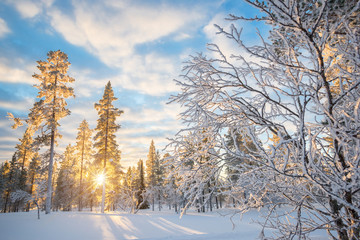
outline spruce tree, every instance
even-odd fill
[[[4,214],[6,211],[10,212],[11,208],[11,201],[10,197],[11,193],[17,189],[18,181],[18,176],[19,172],[16,154],[13,154],[12,160],[10,161],[9,166],[9,170],[7,175],[6,176],[5,195],[5,200],[3,210]]]
[[[94,146],[97,150],[97,153],[95,155],[95,163],[102,169],[102,173],[106,180],[106,175],[107,163],[110,159],[112,160],[119,159],[119,154],[118,145],[116,142],[115,133],[120,127],[120,125],[116,124],[116,118],[124,112],[113,106],[112,102],[117,100],[112,89],[110,81],[106,85],[103,97],[99,102],[100,103],[95,103],[95,108],[98,112],[99,118],[97,121],[97,125],[95,129],[96,133],[94,138],[95,142]],[[104,213],[105,207],[105,179],[103,182],[102,195],[101,212]]]
[[[76,149],[69,144],[66,148],[63,161],[61,163],[59,174],[57,179],[55,195],[55,201],[56,208],[61,208],[65,211],[70,211],[72,203],[74,198],[75,188],[75,175],[76,173],[74,151]]]
[[[161,211],[162,206],[161,204],[161,200],[163,193],[164,176],[165,172],[164,166],[163,166],[160,153],[157,150],[155,157],[154,171],[155,175],[156,187],[156,192],[157,196],[158,204],[159,211]]]
[[[21,165],[21,169],[24,170],[24,167],[28,164],[34,153],[33,151],[33,147],[32,130],[28,127],[25,132],[22,138],[18,140],[21,141],[19,142],[21,143],[16,145],[17,151],[19,158],[20,163]]]
[[[140,159],[138,163],[137,172],[138,175],[136,181],[137,194],[136,192],[137,203],[136,208],[139,209],[146,209],[148,208],[148,204],[146,200],[145,198],[144,200],[145,184],[144,167],[143,160]]]
[[[156,152],[155,147],[153,139],[149,148],[149,152],[147,156],[146,167],[147,182],[148,190],[151,194],[152,202],[152,209],[154,212],[155,197],[154,188],[155,190],[156,183],[155,166],[156,156]]]
[[[78,134],[76,140],[77,140],[76,145],[77,154],[79,161],[80,159],[79,174],[79,197],[78,210],[81,211],[82,209],[83,187],[83,181],[84,165],[89,162],[92,154],[92,143],[91,139],[92,131],[89,127],[89,126],[86,120],[83,120],[78,129]]]
[[[8,178],[10,166],[8,161],[6,161],[1,165],[0,170],[0,196],[1,212],[5,212],[6,193],[7,187]]]
[[[34,200],[35,199],[35,195],[34,197],[33,194],[36,186],[35,182],[40,168],[40,157],[38,153],[35,153],[29,165],[28,174],[28,184],[29,188],[28,190],[29,194],[33,196]],[[30,203],[28,203],[26,209],[26,211],[29,211],[30,207]]]

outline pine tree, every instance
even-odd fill
[[[83,120],[78,129],[78,133],[76,147],[78,159],[80,160],[79,175],[79,192],[78,190],[79,197],[78,210],[81,211],[82,209],[83,187],[83,181],[84,165],[89,162],[92,154],[92,144],[91,137],[92,133],[86,120]]]
[[[23,171],[24,169],[24,167],[28,164],[34,153],[33,150],[33,145],[32,132],[31,128],[28,127],[25,132],[23,136],[20,140],[20,144],[18,144],[16,145],[17,151],[17,153],[19,157],[19,161],[21,162],[21,167]]]
[[[50,145],[50,151],[47,184],[47,193],[45,209],[46,214],[49,214],[51,210],[52,188],[54,157],[54,149],[56,141],[56,138],[61,137],[57,130],[60,125],[57,121],[71,113],[66,107],[67,104],[65,99],[75,95],[72,87],[67,86],[68,83],[74,82],[74,79],[66,74],[70,65],[67,54],[66,54],[58,50],[56,51],[49,51],[47,61],[37,61],[40,74],[34,74],[33,78],[37,79],[40,83],[34,86],[39,90],[37,98],[39,99],[30,110],[26,122],[28,126],[30,136],[36,131],[40,131],[41,133],[37,140],[43,144]],[[10,119],[13,119],[15,123],[12,128],[15,128],[22,125],[21,119],[15,117],[10,113],[8,113]]]
[[[16,190],[17,189],[18,181],[18,166],[16,154],[14,154],[9,164],[9,169],[8,173],[6,177],[5,194],[5,200],[3,210],[4,214],[6,211],[10,212],[11,208],[10,196],[12,192]]]
[[[147,156],[146,165],[147,188],[150,193],[151,198],[152,198],[151,202],[152,206],[152,210],[154,211],[155,198],[155,194],[154,192],[156,184],[155,166],[156,156],[156,151],[153,139],[149,148],[149,152]]]
[[[63,161],[61,163],[59,174],[57,179],[55,195],[55,204],[57,209],[61,207],[65,211],[70,211],[71,209],[72,203],[74,199],[75,187],[76,182],[75,177],[76,173],[75,162],[76,161],[74,151],[76,149],[69,144],[66,148]]]
[[[33,194],[35,191],[37,186],[36,185],[36,178],[40,168],[40,157],[38,153],[35,153],[29,165],[28,174],[28,184],[29,188],[28,190],[29,194],[33,196],[34,200],[35,199],[35,195],[34,197]],[[26,208],[26,211],[29,211],[30,207],[30,203],[29,202]]]
[[[41,84],[35,85],[39,91],[37,97],[44,101],[39,101],[40,105],[36,112],[43,116],[43,121],[45,121],[43,128],[49,134],[50,140],[50,156],[48,174],[46,208],[46,214],[50,213],[51,209],[52,187],[52,180],[55,139],[60,136],[57,130],[59,125],[58,121],[62,118],[70,114],[69,110],[65,108],[67,104],[65,99],[74,96],[73,89],[65,84],[73,82],[75,80],[66,74],[68,70],[70,63],[67,55],[59,50],[55,51],[51,51],[46,55],[48,56],[47,61],[38,61],[38,66],[37,66],[41,73],[39,74],[34,74],[33,77],[39,80]]]
[[[119,154],[118,145],[115,138],[115,133],[120,127],[120,125],[116,124],[116,118],[124,112],[113,106],[112,102],[118,99],[114,97],[114,95],[110,81],[106,85],[103,97],[99,102],[95,104],[95,108],[98,112],[99,118],[97,121],[97,127],[95,128],[96,134],[94,138],[95,142],[94,146],[97,150],[95,157],[96,164],[100,167],[102,166],[102,174],[106,177],[107,162],[111,159],[113,160],[119,158]],[[101,212],[104,213],[105,207],[105,181],[103,181]]]
[[[0,205],[2,209],[2,212],[5,212],[5,207],[7,183],[8,182],[7,180],[9,172],[9,167],[10,169],[9,163],[10,162],[6,161],[5,162],[1,164],[0,171]]]
[[[146,209],[148,208],[148,204],[146,200],[145,198],[144,200],[145,186],[145,177],[143,160],[140,159],[138,163],[137,172],[138,175],[136,181],[136,185],[137,191],[136,195],[137,201],[136,208],[139,209]]]
[[[163,167],[161,156],[159,152],[160,151],[157,151],[155,157],[154,171],[155,175],[156,187],[156,192],[158,203],[158,207],[160,212],[161,211],[162,205],[161,206],[161,201],[163,193],[164,176],[165,172],[164,165]]]

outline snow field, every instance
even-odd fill
[[[0,214],[0,224],[1,240],[105,240],[140,239],[149,240],[153,239],[170,240],[221,240],[258,239],[259,233],[261,229],[259,225],[252,223],[252,219],[256,219],[260,214],[255,211],[248,213],[241,218],[238,216],[233,217],[234,229],[229,216],[220,216],[220,214],[215,212],[209,213],[197,213],[190,211],[180,219],[180,216],[171,212],[153,212],[150,210],[141,211],[134,215],[122,212],[115,212],[102,214],[94,212],[53,212],[49,215],[41,214],[41,219],[37,220],[37,215],[36,211],[28,213],[24,212]],[[322,235],[314,236],[314,239],[327,239],[326,234],[324,232]]]

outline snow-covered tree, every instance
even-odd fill
[[[32,76],[41,82],[35,86],[39,90],[37,98],[40,99],[38,108],[34,109],[35,115],[41,115],[43,124],[42,130],[49,135],[50,152],[50,156],[48,172],[48,184],[47,188],[46,211],[47,215],[51,210],[52,184],[53,163],[55,142],[57,138],[61,136],[58,132],[59,120],[64,117],[70,114],[70,110],[66,109],[67,104],[65,99],[74,96],[73,88],[66,84],[74,82],[74,79],[66,74],[70,65],[67,54],[66,54],[59,50],[55,51],[51,51],[46,55],[48,56],[47,61],[37,61],[38,65],[37,67],[40,71],[40,74],[35,74]]]
[[[95,141],[94,146],[97,150],[95,157],[95,163],[102,169],[102,173],[106,180],[107,177],[107,165],[108,161],[119,160],[120,158],[120,152],[118,149],[118,145],[116,142],[115,133],[121,127],[116,122],[116,118],[120,116],[124,112],[113,106],[113,101],[117,100],[112,89],[110,80],[105,87],[103,98],[99,102],[95,104],[95,108],[98,112],[99,118],[97,121],[97,125],[95,129],[96,133],[94,140]],[[103,182],[101,210],[102,214],[105,209],[105,179]]]
[[[163,196],[165,200],[169,207],[169,211],[173,206],[176,213],[180,212],[179,211],[180,196],[179,198],[179,196],[177,183],[179,178],[174,170],[174,165],[172,161],[172,159],[169,153],[165,153],[161,161],[164,171],[163,193]]]
[[[222,51],[222,45],[209,44],[210,58],[198,53],[186,63],[184,78],[176,82],[183,88],[181,92],[172,99],[186,107],[181,117],[190,127],[178,133],[173,142],[175,161],[195,161],[194,153],[188,150],[200,145],[207,155],[207,164],[194,165],[195,168],[178,168],[179,174],[185,177],[191,174],[199,187],[220,171],[230,167],[236,170],[236,180],[226,182],[230,187],[224,185],[221,189],[232,189],[225,193],[230,195],[234,192],[250,193],[239,199],[238,212],[245,212],[252,208],[267,207],[269,212],[262,224],[264,228],[273,228],[275,237],[283,239],[305,239],[310,232],[325,228],[332,239],[360,239],[359,227],[360,201],[360,161],[359,68],[360,62],[359,19],[360,1],[330,0],[269,0],[265,1],[244,0],[262,11],[261,17],[248,18],[230,15],[229,21],[262,21],[272,28],[267,39],[261,37],[262,45],[246,46],[242,40],[241,31],[233,23],[228,30],[217,25],[218,33],[234,42],[233,53]],[[245,150],[240,147],[235,148],[227,144],[227,131],[234,140],[239,134],[245,139],[250,139],[254,146]],[[230,164],[224,160],[230,156],[234,159],[245,159],[250,163],[243,167],[241,163]],[[275,211],[280,204],[288,206],[284,214]],[[207,144],[203,143],[203,128],[208,134]],[[193,187],[188,193],[195,195],[198,189]],[[270,140],[274,135],[278,141]]]
[[[139,209],[146,209],[148,208],[148,204],[146,198],[144,197],[146,188],[145,183],[145,174],[143,160],[140,159],[137,166],[136,175],[137,176],[135,182],[136,196],[137,201],[136,208]]]
[[[163,190],[164,184],[164,179],[165,169],[163,165],[163,160],[162,162],[161,156],[159,151],[157,151],[155,157],[155,162],[154,169],[156,184],[155,190],[156,196],[155,196],[157,200],[158,206],[159,211],[161,211],[164,192]]]
[[[50,145],[50,149],[48,173],[48,181],[46,205],[46,214],[50,213],[51,209],[52,187],[54,156],[54,151],[56,139],[61,136],[58,131],[59,123],[60,119],[70,114],[70,110],[66,109],[67,104],[65,99],[74,96],[73,88],[66,84],[74,82],[73,78],[66,74],[70,65],[67,54],[66,54],[58,50],[56,51],[49,51],[47,55],[48,57],[46,61],[37,61],[40,72],[39,74],[34,74],[33,78],[37,79],[40,83],[34,86],[39,90],[37,98],[40,99],[35,102],[33,108],[31,108],[26,121],[28,125],[27,132],[29,139],[37,130],[40,134],[37,139],[41,144]],[[22,125],[21,119],[15,117],[9,112],[9,118],[15,121],[13,128],[15,128]],[[24,152],[22,147],[20,151]]]
[[[90,162],[90,159],[92,155],[92,146],[93,144],[91,140],[92,132],[92,131],[89,127],[89,125],[86,120],[83,120],[80,125],[78,129],[78,134],[76,140],[77,140],[76,145],[76,152],[78,160],[79,165],[80,163],[79,170],[79,186],[78,195],[79,199],[78,206],[78,210],[81,211],[82,209],[82,201],[84,192],[83,189],[83,180],[84,168],[86,164]]]
[[[34,193],[36,193],[36,188],[37,190],[38,186],[36,186],[36,180],[39,173],[40,163],[40,157],[38,153],[35,153],[33,156],[31,161],[30,162],[28,172],[28,193],[33,197],[31,198],[36,199],[36,196],[33,196]],[[30,203],[28,203],[26,210],[27,211],[29,211],[31,206],[30,207]]]
[[[18,189],[19,183],[19,178],[20,172],[19,165],[18,163],[16,154],[13,154],[12,159],[9,163],[5,165],[5,169],[3,170],[5,174],[5,178],[4,195],[4,199],[3,212],[10,212],[11,210],[11,201],[10,196],[11,198],[11,193],[16,191]]]
[[[156,159],[156,151],[154,143],[154,141],[152,140],[149,148],[149,152],[147,156],[146,165],[146,179],[147,191],[147,195],[151,198],[152,210],[154,211],[155,200],[156,190],[156,165],[155,167]]]
[[[129,167],[127,171],[124,175],[121,187],[121,190],[119,194],[119,207],[125,210],[128,209],[130,210],[130,213],[134,214],[141,209],[148,209],[148,204],[145,198],[145,177],[143,161],[140,159],[138,162],[137,167],[133,166],[134,167]]]
[[[34,153],[33,149],[34,147],[32,136],[32,132],[31,128],[27,128],[22,138],[18,140],[21,141],[19,142],[21,143],[16,145],[17,151],[17,153],[19,157],[19,161],[21,161],[21,168],[24,169],[24,167],[28,165]]]
[[[205,212],[206,205],[208,205],[211,211],[212,200],[217,189],[218,182],[224,167],[224,163],[219,156],[219,152],[215,148],[216,141],[212,135],[211,131],[202,128],[198,131],[188,132],[187,136],[182,136],[178,135],[177,139],[174,139],[173,142],[175,149],[174,155],[171,157],[174,168],[172,175],[175,177],[178,176],[178,188],[183,195],[185,207],[194,206],[200,211]]]
[[[75,199],[76,189],[75,191],[77,167],[76,169],[75,164],[76,166],[75,148],[69,144],[66,148],[63,159],[60,166],[59,174],[57,178],[54,203],[56,209],[60,208],[64,211],[71,211],[73,203]]]

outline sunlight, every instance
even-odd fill
[[[98,185],[102,185],[104,183],[105,179],[105,175],[102,173],[100,174],[98,174],[95,179],[96,184]]]

